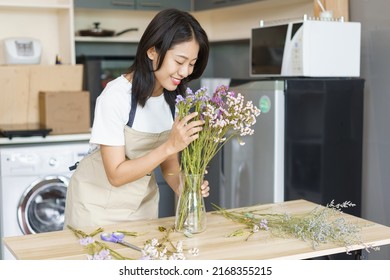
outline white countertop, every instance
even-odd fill
[[[84,141],[89,141],[90,137],[90,133],[86,133],[84,134],[76,134],[52,135],[48,135],[45,137],[40,136],[22,137],[14,137],[11,139],[4,137],[0,137],[0,146],[7,145],[30,144],[37,144],[54,143],[61,142]]]

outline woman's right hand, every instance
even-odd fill
[[[203,129],[202,127],[205,122],[202,120],[191,121],[199,114],[197,112],[193,112],[179,120],[179,117],[176,117],[174,122],[172,128],[169,138],[167,142],[169,149],[170,153],[177,153],[181,151],[189,145],[192,141],[196,140],[199,136],[199,132]]]

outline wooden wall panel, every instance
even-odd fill
[[[0,124],[18,124],[26,122],[29,103],[29,67],[17,66],[2,66],[0,69]]]
[[[349,0],[321,0],[321,2],[325,9],[333,12],[333,17],[337,19],[343,16],[345,21],[349,21]],[[319,17],[322,11],[319,5],[317,0],[313,0],[314,2],[314,16]]]
[[[26,65],[24,66],[0,66],[0,125],[5,124],[9,125],[18,124],[32,124],[39,123],[39,91],[82,91],[83,65]]]

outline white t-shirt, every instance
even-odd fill
[[[125,146],[124,132],[124,128],[128,121],[131,105],[131,94],[132,84],[122,75],[108,83],[103,91],[97,99],[95,109],[94,120],[91,135],[90,144],[100,144],[114,146]],[[132,128],[140,132],[159,133],[171,129],[173,122],[172,114],[169,106],[165,100],[163,93],[157,97],[150,97],[143,108],[138,104]]]

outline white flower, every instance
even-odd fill
[[[178,253],[182,253],[183,251],[183,243],[180,239],[180,241],[178,241],[176,246],[176,250]]]
[[[190,249],[189,250],[188,252],[193,256],[198,256],[199,254],[199,249],[195,247]]]
[[[184,260],[186,259],[183,253],[173,253],[169,258],[169,260]]]

